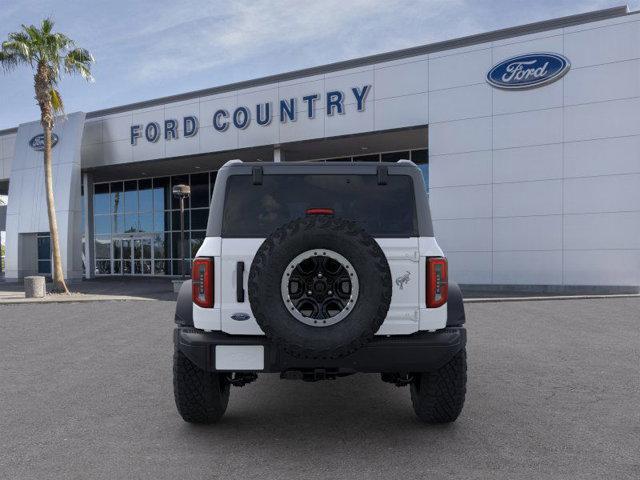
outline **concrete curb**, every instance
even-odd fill
[[[43,298],[18,298],[0,299],[0,306],[4,305],[27,304],[67,303],[95,302],[110,301],[152,301],[156,299],[151,298],[130,296],[108,295],[84,295],[80,296],[71,294],[70,296],[56,295],[56,298],[51,298],[47,296]]]
[[[465,298],[463,303],[496,303],[513,302],[536,301],[546,301],[569,300],[600,299],[634,298],[640,298],[640,294],[612,294],[610,295],[603,294],[599,295],[576,295],[554,296],[517,297],[476,298]]]

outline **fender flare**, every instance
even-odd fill
[[[463,299],[461,290],[457,282],[449,281],[448,286],[447,315],[447,326],[460,326],[464,324],[466,320]]]
[[[193,315],[192,292],[192,280],[187,280],[182,285],[178,294],[178,295],[174,320],[177,325],[182,326],[193,327]]]

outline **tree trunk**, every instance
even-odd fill
[[[50,230],[53,259],[52,271],[53,277],[53,292],[62,293],[69,293],[64,277],[60,252],[56,212],[55,211],[52,172],[51,147],[51,138],[52,128],[48,125],[44,125],[45,146],[44,155],[44,166],[48,217]]]
[[[51,98],[51,80],[52,74],[46,64],[41,62],[38,66],[34,81],[35,95],[41,111],[41,121],[44,131],[44,165],[47,206],[51,245],[53,256],[52,260],[53,292],[60,293],[69,293],[64,278],[61,259],[57,223],[54,200],[51,151],[52,147],[52,132],[55,114]]]

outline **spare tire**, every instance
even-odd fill
[[[376,241],[354,222],[325,215],[311,215],[293,221],[277,229],[260,246],[250,268],[248,290],[251,308],[257,322],[267,336],[279,347],[288,353],[299,358],[337,358],[350,354],[372,339],[387,315],[392,295],[391,275],[386,257]]]

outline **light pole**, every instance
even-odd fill
[[[181,266],[180,270],[182,279],[185,280],[185,262],[184,239],[184,204],[185,200],[190,196],[190,188],[188,185],[180,184],[173,186],[172,191],[174,197],[178,198],[180,202],[180,215],[181,237],[180,246]]]

